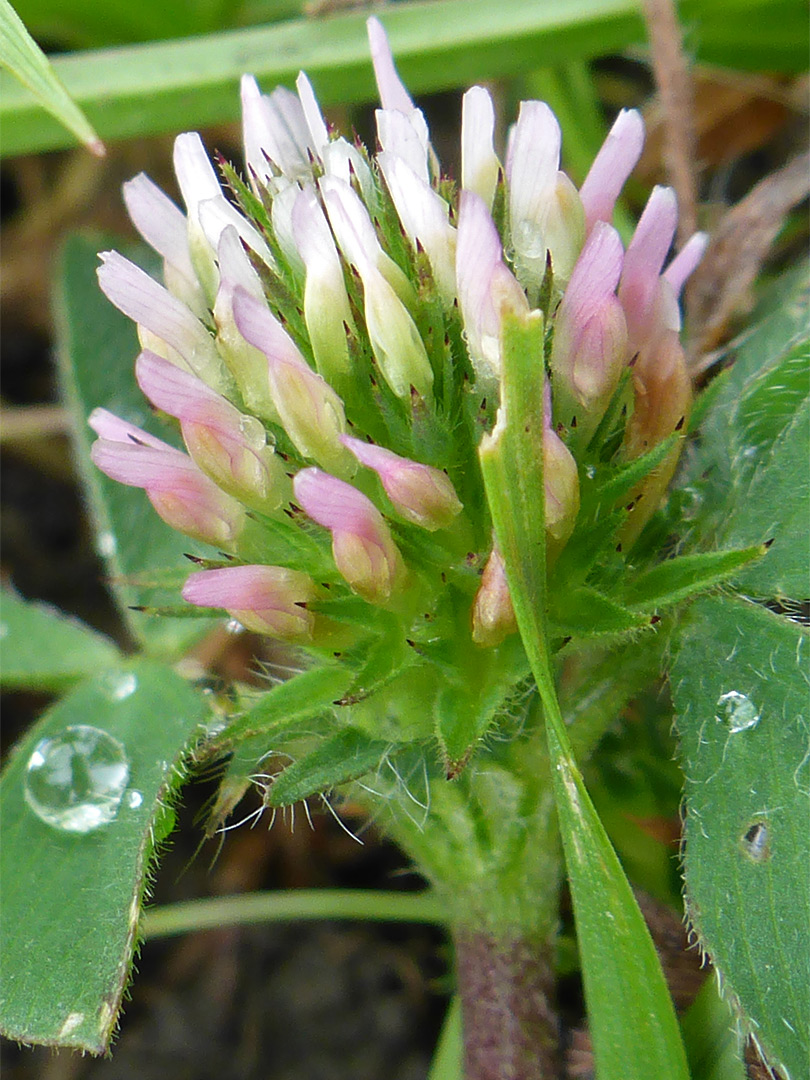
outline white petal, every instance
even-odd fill
[[[175,173],[187,208],[189,219],[197,220],[199,202],[222,195],[221,186],[198,132],[180,134],[175,140],[173,160]]]
[[[234,227],[242,240],[270,269],[275,268],[275,261],[266,242],[256,228],[220,193],[217,197],[201,202],[198,209],[200,223],[207,240],[213,249],[217,250],[222,232],[228,226]]]
[[[461,145],[462,167],[462,188],[473,191],[481,197],[488,209],[491,208],[500,169],[500,164],[493,147],[495,116],[491,96],[483,87],[474,86],[465,93],[462,102],[462,122]]]
[[[447,203],[428,185],[427,180],[415,174],[405,161],[394,155],[383,152],[377,158],[404,229],[412,244],[420,243],[427,255],[440,292],[446,303],[451,303],[456,294],[455,269],[456,230],[449,224]]]
[[[376,111],[377,132],[380,145],[383,151],[391,153],[404,160],[415,174],[426,182],[429,182],[429,175],[426,145],[409,118],[399,111],[381,109]]]

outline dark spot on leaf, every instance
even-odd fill
[[[763,862],[770,857],[770,850],[769,845],[770,835],[768,825],[763,822],[753,822],[744,834],[741,841],[743,851],[753,862]]]

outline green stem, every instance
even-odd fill
[[[142,915],[140,928],[145,938],[152,939],[230,925],[241,925],[277,921],[335,919],[424,923],[446,925],[447,910],[432,893],[406,894],[368,890],[304,889],[281,892],[250,893],[184,902],[148,910]]]

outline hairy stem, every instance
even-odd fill
[[[558,1075],[558,1024],[553,1002],[555,977],[552,963],[553,951],[549,944],[520,938],[501,939],[488,933],[465,928],[455,934],[457,972],[462,1004],[465,1056],[465,1080],[547,1080]]]

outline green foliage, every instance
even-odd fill
[[[696,602],[677,641],[671,677],[686,784],[685,874],[688,910],[701,944],[718,970],[723,990],[770,1060],[792,1078],[806,1075],[810,1044],[806,1019],[810,1013],[810,970],[806,961],[810,947],[810,879],[805,871],[810,861],[810,734],[807,711],[807,630],[739,598],[703,598]]]
[[[28,602],[5,589],[0,596],[0,641],[2,645],[2,665],[0,679],[4,687],[50,690],[62,689],[81,678],[115,663],[118,656],[117,649],[110,640],[79,622],[45,605]]]
[[[8,0],[0,0],[0,67],[7,69],[19,82],[29,90],[39,104],[65,128],[95,153],[103,154],[104,148],[89,122],[65,89],[47,58],[27,31],[24,24]]]
[[[365,11],[334,14],[327,20],[301,19],[245,30],[199,34],[218,24],[205,0],[161,7],[152,0],[143,5],[82,5],[90,36],[113,43],[129,37],[197,32],[197,37],[60,57],[53,68],[104,138],[117,139],[165,131],[195,128],[236,118],[238,78],[247,69],[268,85],[293,82],[300,68],[308,71],[323,104],[371,101],[373,85],[365,38]],[[584,59],[644,41],[643,25],[636,0],[504,0],[496,7],[483,0],[436,0],[426,3],[394,5],[383,15],[401,71],[412,93],[422,93],[536,69],[540,58],[553,57],[556,64]],[[798,72],[805,67],[806,14],[798,0],[686,0],[681,8],[699,57],[710,62]],[[12,82],[0,80],[0,116],[4,156],[67,145],[64,132]]]
[[[692,1076],[697,1080],[746,1080],[746,1072],[740,1053],[740,1042],[728,1004],[719,995],[716,977],[709,975],[699,993],[680,1021]]]
[[[205,716],[202,698],[181,679],[160,665],[144,661],[111,668],[76,687],[33,727],[13,752],[3,777],[0,801],[4,840],[0,857],[4,914],[0,959],[3,970],[2,1030],[12,1038],[52,1045],[68,1045],[103,1054],[115,1028],[137,938],[140,908],[166,804],[171,802],[183,777],[182,761]],[[26,774],[32,754],[43,739],[58,737],[74,725],[89,725],[112,736],[122,747],[129,770],[127,786],[114,820],[84,833],[67,831],[42,821],[26,800]]]
[[[688,1070],[675,1015],[652,941],[629,885],[590,798],[573,757],[554,688],[545,620],[545,530],[542,469],[542,388],[534,375],[538,331],[542,336],[542,325],[533,320],[507,320],[504,332],[503,403],[499,424],[481,446],[481,463],[496,534],[505,565],[516,616],[543,707],[554,794],[575,913],[580,954],[597,1068],[602,1079],[687,1078]]]
[[[700,439],[686,469],[680,501],[674,506],[693,520],[690,543],[728,548],[772,541],[766,556],[737,576],[738,585],[750,595],[765,598],[788,598],[800,601],[810,596],[810,579],[807,562],[807,522],[810,518],[810,472],[807,468],[807,449],[810,433],[810,341],[808,337],[807,280],[803,273],[781,297],[781,303],[760,323],[740,348],[735,364],[711,387]]]

